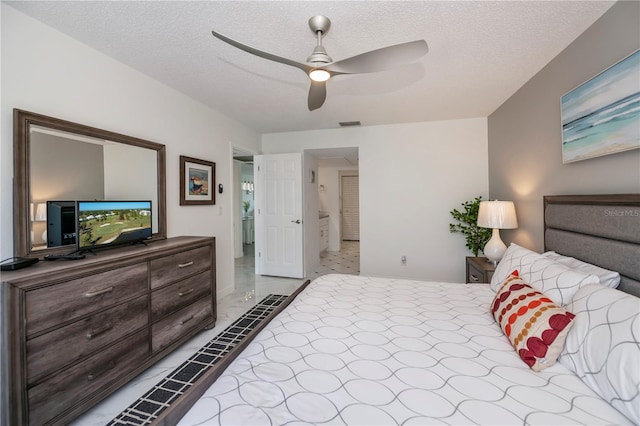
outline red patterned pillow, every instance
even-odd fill
[[[522,281],[516,269],[505,281],[496,295],[491,306],[491,312],[520,357],[532,370],[539,371],[554,364],[557,358],[563,349],[566,336],[573,323],[574,315],[555,304],[552,300]]]

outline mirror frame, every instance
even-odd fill
[[[154,150],[157,154],[157,193],[158,227],[157,232],[152,234],[152,240],[166,239],[167,228],[166,215],[166,150],[165,145],[109,131],[35,113],[18,109],[14,109],[13,119],[14,123],[14,182],[13,186],[14,208],[14,257],[42,257],[49,254],[65,254],[69,252],[69,246],[55,247],[32,251],[31,247],[29,207],[30,193],[30,126],[34,125],[120,143]]]

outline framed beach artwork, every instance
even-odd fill
[[[215,204],[215,163],[184,156],[180,156],[180,205],[200,205]]]
[[[640,49],[569,92],[561,97],[562,145],[563,164],[640,148]]]

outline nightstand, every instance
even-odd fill
[[[490,283],[491,279],[496,268],[492,263],[488,262],[486,257],[474,257],[468,256],[466,259],[466,283]]]

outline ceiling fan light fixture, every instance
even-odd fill
[[[330,79],[331,75],[328,71],[321,69],[313,69],[309,74],[310,79],[317,82],[324,82]]]

